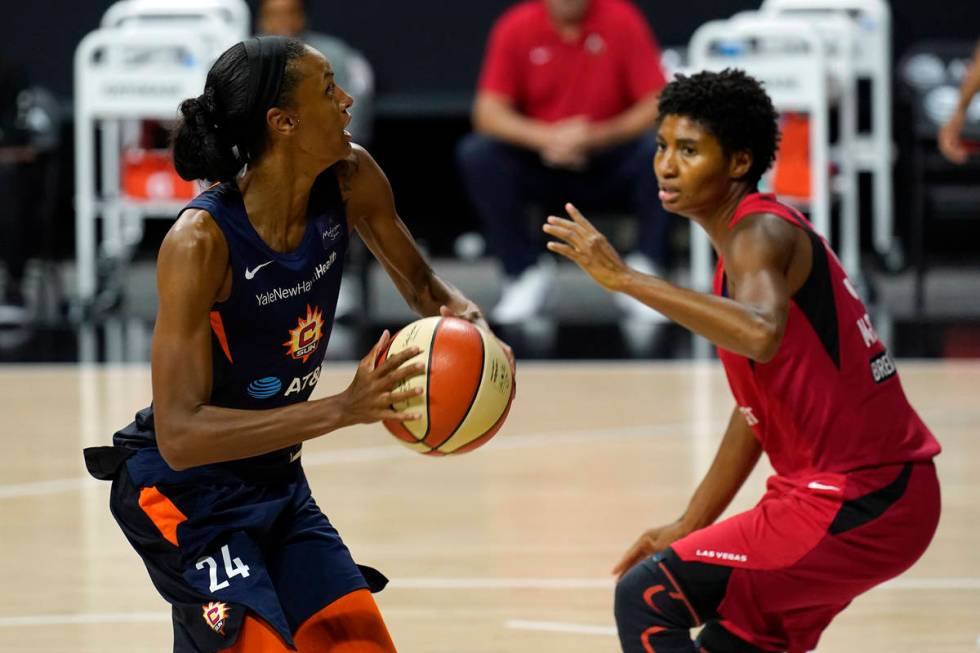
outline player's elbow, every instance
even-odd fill
[[[156,428],[157,446],[161,456],[168,466],[175,471],[181,471],[194,466],[187,444],[188,438],[178,429],[160,424],[159,419]]]
[[[783,329],[776,325],[764,322],[760,322],[750,339],[750,351],[747,353],[749,358],[758,363],[769,363],[776,355],[780,347],[783,335]]]

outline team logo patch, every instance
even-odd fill
[[[276,377],[265,377],[263,378],[254,380],[247,386],[247,393],[252,397],[258,399],[266,399],[275,396],[282,389],[282,381]]]
[[[210,602],[202,606],[203,610],[203,618],[210,628],[219,635],[224,635],[224,627],[227,619],[230,613],[230,609],[224,602]]]
[[[305,363],[316,350],[322,337],[324,321],[322,312],[318,306],[314,311],[308,304],[306,316],[298,318],[298,326],[289,331],[290,337],[286,342],[282,343],[288,350],[287,355],[297,360],[301,360]]]

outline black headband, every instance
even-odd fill
[[[248,105],[251,109],[248,122],[250,129],[260,129],[264,126],[266,113],[274,106],[279,95],[285,71],[287,38],[279,36],[262,36],[248,39],[244,41],[249,69],[248,86]]]

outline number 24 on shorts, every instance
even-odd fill
[[[246,579],[249,575],[249,567],[243,563],[239,557],[232,558],[228,545],[223,545],[220,550],[224,565],[224,569],[227,579],[218,583],[218,566],[216,560],[210,556],[203,557],[197,561],[196,566],[197,570],[203,570],[205,565],[209,568],[210,582],[210,591],[215,592],[229,586],[231,579],[237,576],[241,576]]]

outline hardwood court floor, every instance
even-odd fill
[[[612,628],[610,568],[641,529],[676,518],[711,459],[732,403],[717,364],[526,364],[520,369],[518,397],[505,430],[483,450],[459,458],[429,459],[402,448],[378,426],[353,428],[309,443],[303,455],[314,493],[359,560],[380,567],[394,580],[378,599],[400,651],[411,653],[580,653],[618,650]],[[3,442],[0,468],[0,650],[93,653],[168,651],[171,641],[168,612],[107,511],[108,485],[84,478],[80,448],[105,442],[151,396],[146,368],[0,366],[0,410]],[[938,535],[924,558],[903,577],[860,598],[827,630],[819,650],[833,653],[976,652],[980,633],[980,392],[980,363],[905,363],[900,367],[909,396],[946,447],[938,463],[943,486],[944,512]],[[340,391],[351,378],[351,365],[327,366],[316,395]],[[733,510],[749,507],[760,494],[768,470],[761,464],[736,500]]]

